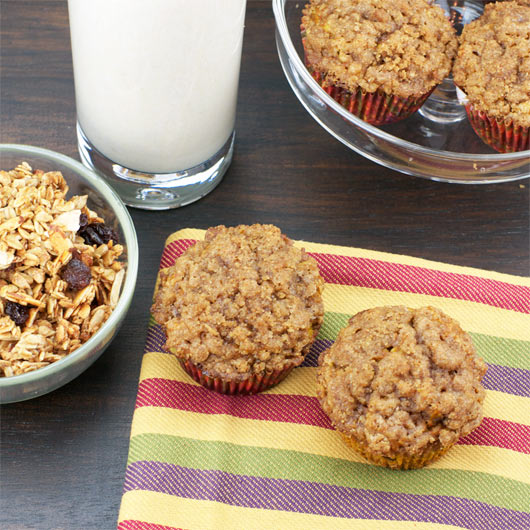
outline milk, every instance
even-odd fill
[[[245,0],[68,0],[78,120],[86,136],[97,150],[114,162],[137,171],[152,173],[169,173],[190,168],[207,160],[226,143],[234,128],[245,6]]]

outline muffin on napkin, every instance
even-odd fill
[[[281,233],[277,226],[256,224],[251,226],[242,225],[230,228],[223,226],[211,228],[206,232],[204,241],[199,241],[176,260],[175,264],[161,272],[159,288],[152,309],[156,321],[164,327],[167,337],[165,349],[178,357],[185,370],[197,381],[207,388],[224,393],[235,394],[255,393],[266,389],[282,380],[296,366],[302,363],[322,324],[324,311],[321,294],[323,283],[316,261],[301,249],[294,247],[292,241]]]
[[[486,370],[486,365],[477,355],[469,335],[461,329],[457,322],[432,306],[412,310],[403,306],[388,306],[371,309],[357,313],[341,331],[334,344],[320,356],[317,389],[322,408],[329,416],[333,425],[351,446],[374,463],[388,467],[406,469],[422,467],[443,454],[462,436],[467,435],[481,423],[485,392],[480,382]]]
[[[481,139],[499,152],[512,152],[530,149],[530,2],[527,6],[517,2],[510,1],[486,5],[483,15],[464,27],[460,40],[460,45],[454,66],[453,73],[455,83],[460,90],[459,95],[466,108],[467,114],[474,129]]]
[[[424,0],[312,0],[304,7],[301,28],[306,64],[313,76],[330,95],[351,112],[369,123],[378,125],[398,121],[410,115],[420,107],[434,89],[450,72],[457,45],[456,32],[441,8]]]

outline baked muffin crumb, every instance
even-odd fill
[[[460,44],[453,71],[455,83],[462,89],[471,104],[478,110],[484,112],[489,116],[507,121],[523,127],[530,127],[530,7],[514,1],[507,1],[486,5],[482,16],[465,26],[460,39]]]
[[[369,94],[380,89],[387,94],[405,98],[421,96],[429,92],[449,74],[457,45],[456,33],[440,7],[423,0],[312,0],[303,10],[302,24],[307,64],[312,68],[324,74],[329,85],[336,85],[353,92],[360,88]]]
[[[222,226],[211,228],[206,232],[205,241],[199,241],[176,260],[175,264],[161,273],[160,287],[152,309],[156,320],[165,327],[167,338],[165,348],[183,360],[188,360],[200,367],[207,375],[228,380],[243,380],[252,376],[301,364],[321,325],[324,311],[321,295],[323,283],[315,260],[292,243],[278,228],[271,225],[241,225],[233,228]]]
[[[433,307],[411,309],[401,306],[375,308],[359,313],[350,319],[348,326],[341,331],[335,343],[321,355],[318,376],[318,395],[324,410],[329,416],[335,428],[350,438],[374,459],[381,457],[386,465],[394,467],[393,463],[403,456],[414,459],[431,452],[440,453],[479,425],[482,418],[482,405],[485,393],[480,381],[486,370],[484,362],[477,356],[471,339],[454,320]]]

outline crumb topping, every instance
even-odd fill
[[[388,94],[406,98],[425,95],[449,74],[457,46],[456,32],[440,7],[423,0],[312,0],[303,10],[302,24],[306,61],[310,68],[322,73],[330,85],[338,85],[353,92],[359,87],[366,92],[374,92],[380,89]]]
[[[321,294],[323,284],[316,261],[303,250],[298,248],[273,225],[240,226],[230,228],[222,226],[211,228],[206,232],[205,241],[199,241],[176,260],[175,264],[161,273],[160,287],[152,309],[156,320],[165,327],[167,336],[166,349],[182,359],[191,360],[210,376],[242,380],[253,374],[259,374],[300,364],[315,338],[323,319],[323,305]]]
[[[487,5],[482,16],[465,26],[460,39],[460,45],[454,67],[453,74],[455,82],[465,93],[469,101],[476,109],[496,118],[512,121],[517,125],[525,127],[530,126],[530,2],[527,6],[511,1]]]
[[[486,370],[485,363],[477,356],[471,339],[454,320],[433,307],[411,309],[401,306],[375,308],[356,314],[340,333],[335,343],[321,355],[318,377],[318,393],[322,406],[336,428],[369,448],[371,452],[390,458],[405,453],[410,456],[417,456],[429,450],[448,446],[477,427],[482,420],[482,404],[485,393],[480,381]]]

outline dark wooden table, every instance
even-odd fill
[[[102,357],[76,380],[52,393],[30,401],[4,406],[1,412],[0,528],[7,529],[98,529],[115,528],[127,456],[128,440],[151,297],[163,243],[169,233],[183,227],[205,228],[215,224],[274,223],[293,238],[369,248],[521,275],[530,274],[529,225],[529,181],[477,186],[443,184],[403,175],[372,163],[338,143],[309,117],[287,85],[278,61],[274,39],[274,24],[270,1],[249,1],[248,6],[240,87],[235,158],[221,185],[204,199],[185,208],[159,213],[131,209],[140,244],[140,268],[134,301],[120,333]],[[78,158],[75,133],[75,107],[66,0],[2,0],[1,63],[1,142],[38,145]]]

